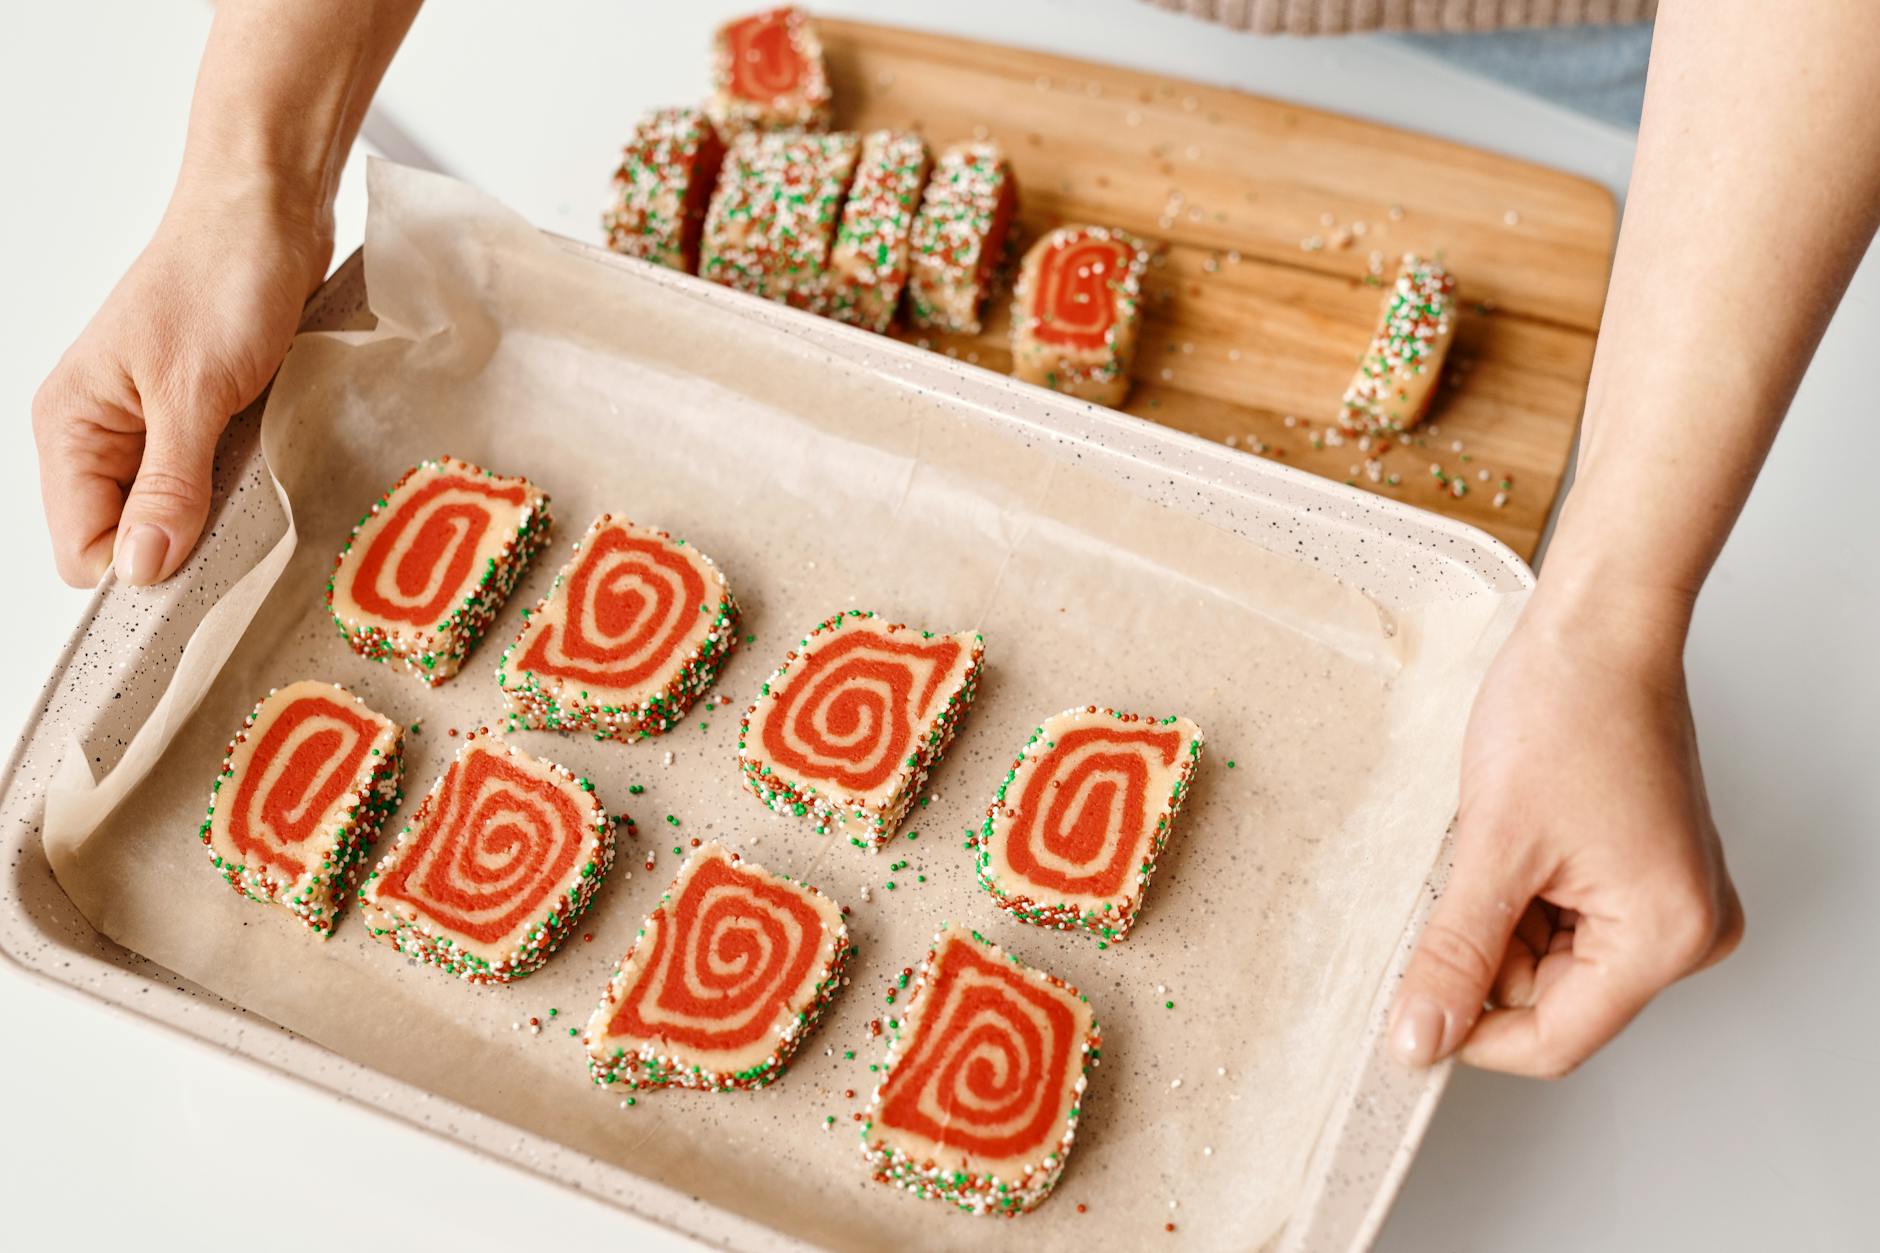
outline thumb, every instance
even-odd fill
[[[119,522],[114,552],[116,577],[133,586],[149,585],[165,579],[181,564],[200,536],[209,508],[214,449],[223,422],[194,414],[188,416],[152,415],[148,423],[143,455]]]
[[[1448,884],[1418,942],[1404,976],[1390,1021],[1390,1045],[1398,1059],[1408,1065],[1427,1066],[1459,1049],[1482,1012],[1516,924],[1540,884],[1508,842],[1492,834],[1470,830],[1466,825],[1458,832],[1456,861]]]

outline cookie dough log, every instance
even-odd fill
[[[716,678],[736,645],[739,610],[725,577],[707,555],[668,533],[603,514],[589,527],[546,595],[526,616],[521,632],[503,655],[496,675],[515,724],[532,729],[585,733],[602,740],[634,740],[671,730]]]
[[[322,940],[330,935],[360,862],[384,821],[399,804],[401,728],[338,685],[307,679],[269,692],[252,710],[228,746],[199,835],[216,870],[235,891],[255,901],[277,905],[292,913]]]
[[[1438,262],[1406,253],[1391,290],[1385,296],[1378,326],[1344,397],[1338,423],[1347,431],[1377,434],[1409,430],[1418,424],[1430,408],[1455,329],[1455,278]]]
[[[914,218],[931,165],[925,141],[916,133],[883,130],[868,134],[862,142],[856,176],[843,211],[830,261],[828,316],[880,333],[889,328],[907,281],[909,242]]]
[[[1183,717],[1151,718],[1088,705],[1047,718],[1033,732],[997,790],[975,843],[978,879],[1002,907],[1024,921],[1056,929],[1089,931],[1105,942],[1124,939],[1132,928],[1203,753],[1201,728]]]
[[[850,132],[827,135],[781,132],[742,135],[731,144],[712,198],[704,230],[699,273],[703,277],[744,292],[818,311],[826,306],[828,267],[843,200],[856,170],[859,138]]]
[[[843,833],[857,847],[878,849],[893,837],[974,699],[984,654],[983,638],[975,631],[943,635],[885,621],[870,611],[845,611],[816,626],[773,674],[746,713],[739,731],[738,765],[747,787],[774,812],[810,817],[818,834]]]
[[[1016,286],[1012,323],[1013,375],[1079,398],[1114,407],[1125,399],[1141,324],[1142,279],[1151,258],[1148,246],[1129,233],[1099,226],[1065,226],[1049,232],[1027,251]]]
[[[1018,203],[1017,183],[1000,146],[987,142],[961,142],[944,149],[936,161],[912,228],[909,287],[909,315],[914,326],[935,330],[977,333],[980,329],[980,311],[995,274]]]
[[[1015,1217],[1041,1204],[1060,1178],[1072,1148],[1090,1069],[1099,1064],[1101,1036],[1090,1005],[1073,986],[1018,961],[965,926],[942,930],[917,975],[862,1128],[863,1150],[877,1181],[975,1213]],[[985,1059],[998,1058],[996,1076]]]
[[[706,210],[724,155],[724,147],[712,123],[700,109],[671,108],[653,111],[637,127],[613,179],[614,201],[602,218],[609,245],[616,252],[689,273],[697,271],[699,244]]]
[[[672,1087],[717,1091],[761,1088],[776,1080],[837,993],[853,949],[839,906],[812,887],[769,872],[710,842],[688,859],[616,969],[583,1037],[594,1084],[631,1090]]]
[[[831,94],[822,47],[814,21],[799,7],[783,7],[736,20],[716,30],[712,60],[712,92],[707,108],[712,120],[727,137],[750,130],[826,130],[830,119]]]
[[[371,660],[400,663],[427,685],[436,686],[454,675],[495,616],[533,555],[546,544],[551,524],[547,495],[526,479],[501,476],[454,458],[442,457],[409,469],[354,527],[325,589],[326,605],[352,650]]]
[[[361,913],[374,935],[407,956],[473,983],[509,982],[540,968],[582,916],[614,859],[616,824],[600,804],[587,779],[474,731],[361,889]],[[631,836],[634,824],[624,816],[620,821]]]

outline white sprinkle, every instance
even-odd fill
[[[1393,221],[1397,221],[1402,220],[1405,211],[1401,205],[1393,204],[1388,207],[1388,217]]]
[[[1168,1207],[1171,1211],[1178,1209],[1178,1201],[1172,1198],[1168,1203]]]
[[[671,766],[675,759],[674,751],[668,750],[664,752],[663,763],[666,766]]]
[[[1141,124],[1142,120],[1142,114],[1137,110],[1131,110],[1126,113],[1126,124],[1133,127]]]
[[[1461,440],[1453,440],[1451,446],[1452,451],[1460,453],[1463,449],[1464,446]]]
[[[1520,220],[1520,215],[1515,209],[1509,209],[1504,213],[1503,218],[1504,224],[1510,227],[1518,226]]]
[[[1182,1085],[1182,1079],[1178,1077],[1171,1081],[1171,1089],[1179,1089]]]
[[[1217,1076],[1224,1076],[1227,1074],[1225,1067],[1217,1067]]]
[[[1478,470],[1478,481],[1487,482],[1490,477],[1490,472],[1486,468]]]
[[[1166,985],[1157,984],[1156,991],[1158,995],[1165,995],[1167,991]]]
[[[1230,361],[1237,361],[1241,359],[1242,353],[1238,348],[1229,349],[1228,356]]]
[[[1288,428],[1294,428],[1297,424],[1297,419],[1295,415],[1284,415],[1283,424]]]
[[[1238,443],[1238,436],[1234,434],[1228,434],[1225,438],[1224,442],[1227,447],[1232,448],[1237,447]]]
[[[1191,354],[1194,350],[1194,344],[1190,341],[1183,341],[1180,346],[1180,351],[1184,354]]]
[[[1505,492],[1499,492],[1492,498],[1492,503],[1495,508],[1501,508],[1505,506],[1508,500],[1508,494]]]
[[[1206,1156],[1211,1157],[1214,1151],[1211,1146],[1203,1146],[1203,1155]]]
[[[1334,216],[1330,212],[1321,213],[1319,221],[1322,226],[1329,227],[1333,226],[1336,220]]]
[[[1160,378],[1164,381],[1170,381],[1174,377],[1172,369],[1164,368],[1160,372]]]
[[[520,1031],[522,1024],[518,1021],[516,1022],[512,1022],[512,1031]]]

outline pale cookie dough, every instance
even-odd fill
[[[885,1075],[872,1099],[862,1131],[863,1151],[877,1181],[978,1214],[1014,1217],[1042,1204],[1064,1171],[1079,1122],[1089,1071],[1099,1063],[1101,1035],[1090,1005],[1075,988],[1039,970],[1024,966],[975,932],[957,924],[938,935],[906,1000],[883,1067]]]
[[[1455,278],[1438,262],[1406,254],[1393,286],[1386,295],[1378,326],[1344,397],[1338,424],[1348,431],[1378,434],[1409,430],[1422,420],[1430,406],[1456,326]]]
[[[453,676],[505,601],[532,555],[546,544],[550,525],[547,496],[526,479],[497,475],[454,457],[422,462],[398,480],[353,529],[325,589],[326,603],[341,633],[355,652],[372,660],[397,662],[432,687]]]
[[[584,913],[614,859],[615,821],[602,807],[587,779],[474,731],[361,889],[361,912],[373,935],[409,957],[473,983],[505,982],[525,976],[543,964]],[[621,818],[631,836],[634,824]]]
[[[892,838],[973,701],[985,649],[977,631],[944,635],[886,622],[868,611],[845,611],[817,626],[784,661],[747,711],[739,732],[738,765],[746,784],[772,811],[810,817],[819,834],[843,833],[858,847],[877,849]]]
[[[980,310],[992,284],[1018,204],[1018,185],[1002,150],[992,142],[963,142],[946,147],[937,159],[912,228],[908,297],[910,319],[915,327],[976,334],[981,329]]]
[[[777,1078],[841,987],[843,973],[853,950],[840,908],[812,887],[769,872],[712,842],[688,858],[613,974],[583,1036],[594,1084],[630,1089],[677,1087],[716,1091],[763,1088]]]
[[[1052,716],[1035,729],[999,787],[976,840],[977,877],[1002,907],[1025,922],[1060,929],[1087,930],[1105,942],[1124,939],[1133,925],[1201,758],[1203,739],[1200,728],[1184,717],[1150,718],[1087,705]]]
[[[707,556],[669,533],[601,514],[582,538],[545,597],[528,614],[519,635],[504,653],[496,675],[516,725],[533,729],[587,733],[599,739],[637,739],[671,730],[715,679],[737,643],[738,607],[724,576]]]
[[[271,691],[256,705],[228,746],[199,835],[217,872],[241,895],[287,909],[323,940],[331,933],[358,866],[382,824],[399,803],[401,728],[336,684],[305,680]]]
[[[1142,279],[1151,259],[1148,246],[1129,233],[1100,226],[1065,226],[1049,232],[1027,251],[1016,286],[1012,326],[1013,374],[1019,378],[1106,406],[1119,406],[1127,395],[1142,316]]]

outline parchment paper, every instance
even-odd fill
[[[1020,428],[723,310],[557,244],[491,201],[452,181],[380,163],[372,167],[366,273],[376,332],[301,336],[273,386],[262,443],[293,517],[282,544],[204,620],[174,687],[113,774],[94,789],[80,754],[48,804],[46,849],[62,885],[96,927],[127,947],[348,1057],[815,1243],[858,1249],[1136,1247],[1176,1220],[1187,1248],[1255,1248],[1277,1233],[1301,1193],[1306,1162],[1359,1052],[1379,980],[1454,811],[1457,745],[1473,682],[1507,618],[1500,596],[1391,615],[1330,577],[1089,472]],[[542,972],[514,986],[472,989],[368,939],[351,907],[323,946],[285,914],[239,900],[210,869],[195,833],[226,740],[263,690],[309,676],[341,682],[409,725],[403,822],[460,741],[446,731],[499,723],[495,660],[582,530],[603,509],[673,530],[716,558],[732,582],[756,640],[739,648],[717,688],[737,704],[701,712],[663,739],[627,746],[523,731],[515,742],[594,778],[603,803],[640,823],[582,928]],[[852,1119],[875,1085],[884,992],[945,919],[965,920],[1088,994],[1107,1037],[1061,1194],[1019,1222],[972,1220],[867,1181]],[[576,1029],[693,838],[718,838],[770,868],[808,878],[848,907],[861,952],[851,985],[779,1083],[757,1094],[644,1093],[633,1108],[588,1084]],[[732,758],[739,713],[783,652],[829,612],[857,605],[936,630],[982,629],[989,649],[981,695],[906,836],[875,857],[770,814],[738,787]],[[1209,739],[1196,787],[1132,938],[1109,948],[1011,921],[975,886],[963,842],[1025,734],[1044,714],[1085,702],[1196,718]],[[407,465],[444,452],[538,481],[552,494],[557,536],[458,678],[435,691],[348,652],[322,609],[322,584],[351,522]]]

